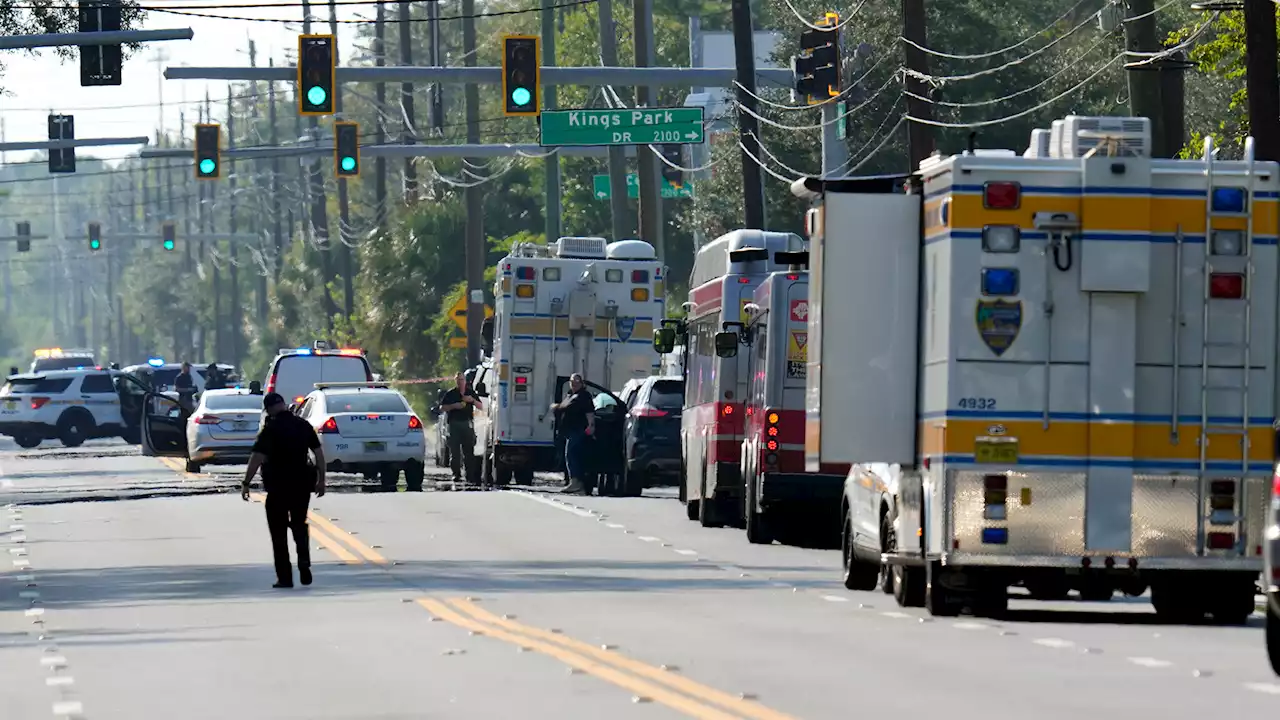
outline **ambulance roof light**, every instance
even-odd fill
[[[1214,212],[1242,213],[1246,211],[1245,189],[1238,187],[1218,187],[1213,189],[1212,202],[1212,208]]]

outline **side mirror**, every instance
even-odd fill
[[[654,331],[653,346],[656,352],[663,355],[671,353],[673,351],[675,343],[675,332],[673,329],[664,327]]]
[[[288,408],[288,411],[295,414],[298,408],[299,407],[297,403],[291,403]]]
[[[738,334],[730,331],[716,333],[714,342],[716,355],[721,358],[735,358],[738,352],[739,338]]]
[[[494,331],[493,318],[489,317],[484,319],[481,330],[482,350],[487,353],[491,353],[493,346],[493,337]]]

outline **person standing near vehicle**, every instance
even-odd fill
[[[581,374],[575,373],[570,376],[569,394],[559,403],[551,405],[551,410],[558,415],[558,421],[565,441],[564,455],[569,482],[562,492],[569,494],[590,494],[586,482],[589,437],[594,433],[594,402]]]
[[[226,389],[226,381],[216,363],[211,363],[207,367],[206,374],[205,390]]]
[[[191,373],[191,365],[187,362],[183,362],[179,372],[174,381],[174,388],[178,395],[179,404],[186,413],[190,413],[194,411],[194,396],[196,389]]]
[[[481,401],[470,387],[464,374],[460,372],[455,375],[455,387],[447,391],[440,400],[440,410],[446,414],[447,428],[447,440],[454,485],[461,481],[465,482],[467,472],[473,460],[473,452],[476,440],[473,425],[474,409],[483,407]]]
[[[241,489],[242,500],[248,502],[252,479],[261,467],[266,494],[265,507],[277,578],[274,588],[292,588],[293,582],[287,535],[292,530],[296,549],[299,578],[303,585],[310,585],[313,580],[310,564],[307,516],[311,492],[321,498],[325,493],[325,462],[319,438],[310,424],[288,411],[284,398],[274,391],[264,397],[263,406],[268,418],[255,441]],[[309,462],[308,452],[315,456],[314,468]]]

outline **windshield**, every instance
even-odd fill
[[[276,365],[274,391],[280,394],[289,402],[299,403],[309,394],[316,389],[314,384],[322,382],[369,382],[371,375],[364,357],[353,356],[314,356],[296,355],[282,358]]]
[[[655,382],[650,392],[649,403],[656,408],[670,410],[683,408],[683,393],[684,385],[683,381],[671,380]]]
[[[262,401],[260,396],[244,394],[220,394],[218,395],[204,395],[202,402],[203,407],[210,410],[224,411],[229,410],[236,410],[255,413],[261,410]]]
[[[84,367],[96,367],[93,356],[63,356],[50,358],[41,358],[34,361],[31,367],[31,372],[40,372],[64,369],[74,369]]]
[[[67,377],[63,378],[20,378],[9,381],[0,392],[5,395],[18,394],[55,394],[65,391],[70,385],[73,378]]]
[[[401,413],[409,410],[405,402],[398,394],[384,393],[346,393],[342,394],[330,394],[326,396],[326,407],[330,413]]]

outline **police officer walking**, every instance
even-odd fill
[[[313,491],[319,498],[325,494],[325,462],[320,441],[310,424],[288,411],[284,398],[274,391],[264,396],[263,405],[267,418],[255,442],[241,489],[242,500],[248,501],[250,485],[255,474],[262,469],[267,521],[272,544],[277,581],[273,588],[292,588],[293,582],[287,535],[291,530],[295,541],[300,582],[304,585],[312,584],[307,517],[310,496]],[[309,462],[308,451],[315,456],[314,468]]]
[[[446,413],[447,425],[447,441],[451,468],[455,489],[460,481],[465,483],[468,471],[473,461],[473,452],[476,441],[474,429],[472,424],[474,409],[482,407],[481,401],[469,386],[464,373],[460,372],[455,375],[455,387],[448,390],[440,400],[440,410]]]

